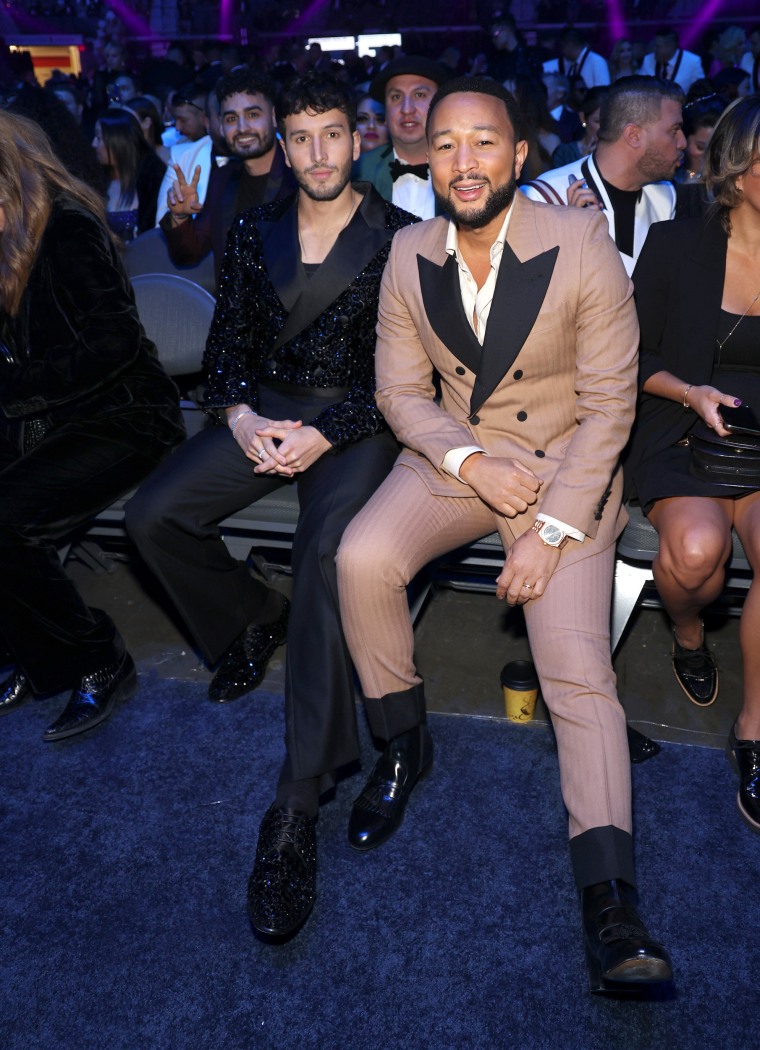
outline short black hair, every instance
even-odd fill
[[[471,93],[485,95],[499,99],[504,103],[508,117],[513,128],[516,141],[522,140],[524,136],[524,124],[521,112],[513,95],[497,81],[486,77],[479,77],[461,76],[448,81],[437,90],[429,105],[426,121],[426,137],[429,129],[431,117],[437,105],[445,98],[450,95],[460,93]]]
[[[307,111],[319,114],[335,109],[346,115],[350,132],[356,131],[356,103],[352,87],[329,73],[309,72],[303,76],[289,81],[283,90],[276,106],[276,119],[279,132],[283,135],[285,127],[285,119],[289,116]]]
[[[235,94],[261,95],[272,105],[276,105],[277,97],[277,89],[275,83],[269,76],[256,72],[251,68],[247,66],[235,69],[219,80],[215,88],[217,99],[221,106],[227,98]]]
[[[612,143],[620,139],[626,126],[630,124],[645,126],[655,123],[660,119],[663,100],[670,99],[683,105],[684,97],[683,92],[677,82],[639,74],[618,79],[609,88],[600,108],[600,125],[598,136],[600,142]]]

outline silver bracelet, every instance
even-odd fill
[[[229,429],[233,434],[236,425],[243,416],[250,414],[256,414],[253,410],[247,409],[239,413],[232,421],[229,425]]]

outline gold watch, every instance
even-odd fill
[[[540,520],[537,520],[531,528],[542,540],[546,545],[560,549],[562,549],[568,541],[569,536],[558,527],[552,523]]]

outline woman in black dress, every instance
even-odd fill
[[[704,481],[693,473],[689,434],[700,421],[720,437],[729,437],[720,409],[749,403],[760,416],[760,95],[735,102],[720,118],[707,151],[703,177],[716,202],[704,217],[656,224],[651,229],[633,275],[641,332],[641,399],[626,468],[627,482],[658,532],[661,546],[653,567],[656,585],[673,625],[673,665],[676,678],[690,700],[702,707],[714,703],[718,689],[718,669],[705,642],[701,611],[720,595],[735,528],[755,574],[760,566],[760,494],[749,481],[744,488]],[[760,603],[760,588],[755,578],[745,601],[740,629],[744,676],[743,703],[728,741],[740,773],[739,810],[753,829],[760,832]]]
[[[107,718],[116,701],[135,692],[135,667],[114,624],[103,612],[88,608],[60,563],[56,548],[77,528],[139,482],[184,435],[176,388],[165,374],[141,326],[131,288],[106,225],[102,201],[88,186],[68,174],[37,123],[0,111],[0,531],[0,652],[5,649],[16,669],[0,686],[0,714],[17,708],[36,694],[73,690],[62,714],[45,732],[46,741],[73,736]]]

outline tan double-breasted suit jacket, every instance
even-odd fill
[[[476,493],[441,468],[449,449],[479,444],[489,455],[516,458],[544,480],[538,503],[513,520],[497,516],[496,524],[506,545],[531,527],[539,510],[587,534],[587,542],[567,544],[562,562],[581,558],[611,543],[625,522],[619,511],[620,480],[617,464],[632,424],[636,395],[638,328],[631,287],[603,216],[578,209],[563,210],[532,202],[517,193],[482,349],[466,317],[461,300],[457,263],[445,251],[447,220],[439,218],[403,230],[394,240],[381,291],[376,362],[378,405],[405,449],[399,461],[417,472],[434,495],[467,498]],[[435,373],[440,377],[440,403],[436,399]]]

